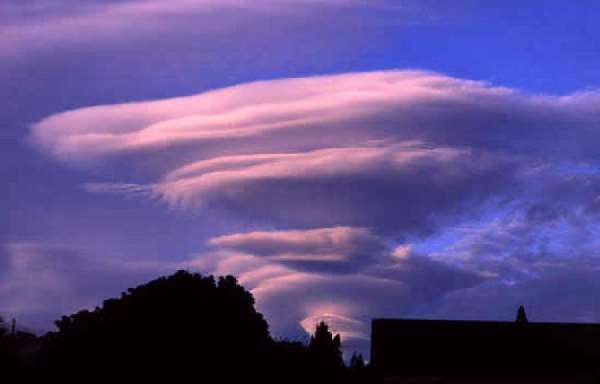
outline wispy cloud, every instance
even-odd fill
[[[4,38],[0,41],[0,52],[11,58],[29,57],[44,53],[72,48],[85,49],[96,46],[117,46],[128,43],[155,40],[158,34],[178,40],[191,36],[202,39],[218,38],[244,30],[260,30],[260,25],[266,20],[283,17],[289,20],[309,20],[324,10],[343,12],[353,8],[384,7],[390,11],[386,1],[367,5],[361,0],[220,0],[156,0],[90,1],[85,2],[38,0],[19,5],[8,3],[0,4],[0,32]]]

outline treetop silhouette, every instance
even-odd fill
[[[518,323],[527,323],[528,321],[527,316],[525,312],[525,309],[523,305],[520,305],[517,312],[516,321]]]
[[[338,375],[343,365],[341,346],[341,339],[339,334],[334,336],[325,322],[323,321],[317,324],[314,335],[310,339],[308,347],[309,358],[311,359],[311,363],[319,368],[325,375],[332,376]]]
[[[255,308],[253,296],[231,276],[216,278],[179,270],[173,275],[156,279],[122,293],[121,297],[106,300],[92,311],[84,310],[62,318],[56,322],[58,330],[44,337],[44,343],[37,365],[48,372],[77,372],[83,374],[119,371],[150,378],[160,374],[182,374],[193,370],[203,378],[223,382],[238,382],[242,381],[303,383],[310,382],[338,382],[346,373],[342,358],[340,335],[333,336],[325,322],[319,323],[308,345],[296,342],[276,341],[270,336],[267,322]]]
[[[204,277],[199,274],[180,271],[173,275],[157,279],[124,292],[121,297],[104,301],[103,305],[92,311],[84,310],[56,321],[58,332],[49,335],[43,362],[48,367],[62,369],[75,365],[84,370],[98,370],[108,366],[117,369],[152,371],[165,371],[187,369],[192,366],[202,368],[204,374],[234,375],[245,371],[258,369],[267,352],[268,346],[271,342],[267,324],[262,315],[255,310],[253,297],[232,276],[220,277],[217,282],[212,276]],[[237,367],[240,371],[226,370],[224,365]]]

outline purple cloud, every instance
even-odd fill
[[[4,37],[0,44],[0,50],[11,60],[16,61],[38,56],[52,54],[57,51],[85,51],[95,48],[117,48],[137,43],[152,46],[149,42],[164,44],[163,39],[184,41],[190,38],[200,41],[201,46],[210,46],[209,40],[227,41],[231,36],[240,36],[240,32],[250,35],[274,39],[262,26],[267,22],[281,30],[288,32],[289,24],[301,25],[307,22],[326,31],[318,20],[323,13],[338,13],[340,17],[351,17],[354,9],[368,9],[361,0],[258,0],[254,1],[232,0],[174,0],[167,2],[160,0],[61,1],[36,0],[17,5],[8,3],[0,4],[0,32]],[[369,5],[374,8],[386,10],[394,16],[404,9],[389,5],[386,0]],[[277,19],[285,19],[288,24],[279,24]],[[302,35],[295,38],[302,39]]]

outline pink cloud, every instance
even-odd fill
[[[355,350],[366,352],[370,318],[408,314],[419,306],[436,299],[448,292],[477,285],[483,280],[476,273],[459,270],[444,264],[410,252],[399,259],[395,254],[399,250],[387,245],[391,242],[363,228],[333,227],[301,230],[283,230],[259,231],[226,235],[214,238],[209,242],[216,250],[211,256],[214,263],[212,269],[220,274],[234,273],[250,288],[256,300],[258,308],[266,315],[276,336],[287,336],[304,337],[314,331],[315,322],[326,320],[335,331],[341,333],[347,354]],[[335,266],[333,274],[330,269],[322,266],[323,259]],[[206,255],[200,255],[198,260],[206,260]],[[337,255],[332,261],[331,255]]]
[[[409,312],[417,301],[412,301],[410,287],[402,283],[361,275],[336,275],[332,276],[310,273],[292,273],[263,281],[251,291],[257,300],[257,306],[272,324],[271,330],[276,336],[293,335],[305,337],[313,332],[315,321],[325,320],[331,323],[334,331],[340,333],[346,354],[356,350],[367,352],[369,321],[371,316],[395,313]],[[390,301],[395,304],[392,310]]]
[[[296,226],[314,226],[393,227],[427,232],[449,210],[457,210],[470,199],[480,198],[516,183],[523,158],[535,155],[537,150],[508,155],[501,138],[512,135],[514,128],[499,116],[514,116],[514,125],[530,124],[530,135],[544,134],[550,121],[564,121],[577,112],[592,115],[593,107],[581,107],[594,99],[594,95],[569,97],[529,96],[507,89],[422,71],[381,71],[256,82],[182,98],[85,108],[51,116],[32,126],[31,141],[55,158],[77,167],[111,169],[112,163],[119,172],[128,167],[134,176],[143,165],[146,182],[150,174],[154,179],[147,185],[138,185],[135,180],[117,180],[113,183],[89,184],[86,189],[95,192],[131,193],[164,199],[170,206],[188,209],[211,207],[234,211],[242,216],[261,217]],[[547,119],[560,114],[561,119]]]
[[[31,3],[14,5],[8,4],[0,4],[0,31],[4,39],[0,42],[0,51],[10,57],[26,57],[67,47],[82,47],[106,44],[120,45],[124,42],[142,41],[151,39],[158,34],[179,36],[193,34],[202,38],[226,35],[234,32],[242,26],[251,26],[274,16],[291,18],[296,14],[330,7],[363,6],[359,0],[192,0],[138,0],[116,1],[60,2],[40,0]]]
[[[441,177],[462,177],[459,166],[468,162],[469,155],[468,151],[449,148],[428,148],[419,143],[410,142],[384,146],[331,148],[323,149],[301,153],[267,154],[216,158],[191,164],[167,174],[164,182],[159,183],[153,188],[173,206],[183,205],[187,206],[202,205],[204,200],[210,200],[210,195],[217,193],[221,194],[233,189],[233,194],[238,185],[276,179],[284,180],[309,178],[358,177],[365,175],[384,177],[391,174],[396,176],[411,175],[426,168],[430,169]]]
[[[277,138],[278,131],[290,136],[302,130],[302,137],[309,132],[321,132],[320,142],[301,140],[302,147],[320,148],[346,141],[339,135],[351,136],[346,144],[367,139],[381,140],[390,135],[377,119],[378,115],[394,108],[408,109],[423,103],[460,102],[479,97],[491,98],[508,94],[508,90],[488,87],[482,83],[463,81],[425,72],[407,71],[388,71],[257,82],[193,96],[149,102],[85,108],[52,116],[35,125],[32,133],[33,141],[57,157],[67,161],[89,160],[126,152],[207,143],[224,146],[223,151],[229,149],[226,142],[235,139],[250,139],[260,137],[275,146],[288,137]],[[402,126],[417,123],[399,118],[399,131],[389,138],[402,134]],[[360,127],[362,118],[374,120]]]
[[[361,258],[358,263],[366,261],[381,254],[385,249],[385,245],[380,238],[370,233],[366,228],[334,227],[305,230],[271,231],[252,232],[220,236],[210,240],[209,244],[215,247],[241,252],[284,264],[293,263],[300,265],[307,264],[332,263],[339,269],[343,263],[357,262],[356,258]]]

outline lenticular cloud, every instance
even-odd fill
[[[343,225],[374,228],[381,231],[428,234],[448,218],[498,195],[523,192],[521,177],[567,164],[593,161],[598,133],[589,127],[600,120],[599,96],[593,92],[561,97],[524,94],[514,90],[422,71],[382,71],[255,82],[191,96],[164,100],[85,108],[51,116],[32,126],[31,141],[59,161],[81,167],[112,169],[115,183],[89,184],[87,190],[121,192],[140,189],[167,202],[170,206],[191,209],[210,207],[233,211],[241,217],[259,218],[295,227],[329,227]],[[135,176],[142,168],[144,176],[143,186]],[[148,184],[148,174],[155,178]]]
[[[32,133],[34,141],[57,158],[73,162],[106,158],[120,154],[194,145],[198,148],[211,147],[199,153],[199,160],[218,155],[240,153],[240,141],[251,147],[241,152],[280,152],[266,149],[284,148],[288,151],[325,148],[363,143],[367,140],[403,140],[428,136],[433,141],[431,130],[449,129],[461,116],[464,124],[468,122],[466,110],[511,108],[510,104],[495,107],[493,103],[511,104],[512,92],[506,89],[492,88],[482,83],[460,80],[424,72],[388,71],[257,82],[205,93],[194,96],[147,102],[92,107],[54,115],[35,125]],[[456,117],[442,125],[441,119]],[[451,130],[463,130],[469,128],[457,126]],[[475,116],[474,120],[486,116]]]

